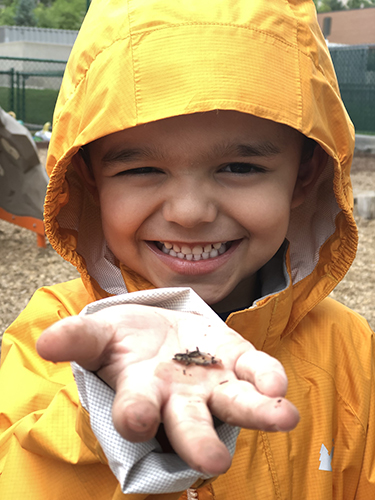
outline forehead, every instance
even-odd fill
[[[193,145],[195,150],[210,150],[210,154],[216,154],[221,155],[225,152],[230,152],[232,146],[246,144],[257,146],[259,151],[263,151],[264,155],[281,153],[287,148],[300,148],[303,136],[297,131],[285,125],[248,114],[235,111],[220,110],[203,113],[198,113],[178,116],[144,124],[105,136],[91,143],[89,147],[96,157],[102,158],[124,147],[142,148],[142,152],[153,154],[164,154],[164,150],[181,149],[185,146],[189,147]]]

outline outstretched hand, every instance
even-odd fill
[[[289,431],[297,425],[299,418],[297,409],[284,398],[287,388],[287,379],[281,363],[255,348],[238,334],[224,324],[211,325],[209,320],[197,315],[140,305],[116,305],[90,315],[65,318],[45,330],[37,342],[38,353],[45,359],[55,362],[74,361],[86,369],[94,372],[116,391],[116,395],[112,410],[113,421],[116,429],[126,439],[133,442],[145,441],[154,437],[162,421],[171,447],[193,469],[212,475],[224,473],[230,466],[231,460],[229,452],[214,430],[212,415],[231,425],[268,431]],[[206,365],[188,364],[183,356],[181,361],[173,360],[176,354],[197,350],[209,353],[219,362]]]

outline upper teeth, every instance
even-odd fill
[[[226,243],[218,243],[202,245],[197,245],[192,248],[185,244],[179,245],[174,243],[166,242],[160,242],[158,245],[161,250],[165,253],[171,256],[176,257],[183,259],[189,260],[193,260],[197,261],[203,259],[213,258],[225,252],[227,249]]]

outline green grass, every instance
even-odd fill
[[[0,87],[0,107],[4,109],[6,111],[10,111],[10,89],[6,87]]]
[[[13,111],[17,113],[17,118],[22,120],[27,123],[42,125],[47,121],[52,122],[52,118],[55,105],[58,94],[58,90],[44,89],[45,90],[31,89],[25,89],[25,105],[23,110],[22,107],[22,101],[18,102],[17,99],[17,93],[15,90],[15,102],[12,110],[10,107],[10,93],[9,88],[4,87],[0,87],[0,106],[6,111]]]
[[[26,94],[25,117],[24,121],[28,123],[43,124],[48,121],[52,123],[53,113],[58,94],[58,90],[44,89],[46,90],[26,89]]]

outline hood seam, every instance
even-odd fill
[[[131,58],[133,74],[133,80],[134,96],[135,112],[135,116],[137,125],[139,121],[138,116],[138,87],[136,81],[136,75],[134,57],[134,53],[135,47],[133,47],[133,37],[131,21],[130,12],[130,0],[127,0],[128,7],[127,12],[128,17],[129,33],[130,46],[131,54]]]
[[[63,105],[60,110],[59,114],[55,116],[54,123],[55,127],[59,121],[62,114],[66,105],[74,96],[78,88],[84,82],[86,78],[87,74],[91,68],[91,66],[102,53],[109,49],[114,45],[119,42],[124,42],[127,38],[131,39],[130,29],[128,34],[125,36],[112,41],[112,43],[106,46],[101,48],[92,58],[90,62],[88,63],[79,80],[77,80],[73,88],[70,93],[65,100]]]
[[[302,51],[298,50],[298,73],[299,73],[298,77],[299,99],[298,98],[300,117],[300,122],[301,130],[305,129],[304,128],[304,112],[303,114],[304,108],[302,88],[301,67],[301,55]],[[298,41],[299,39],[299,35],[300,25],[299,21],[295,17],[297,25],[296,34],[296,46],[299,47]],[[289,3],[287,0],[288,7],[291,11],[291,8]],[[310,59],[313,63],[314,64],[313,60],[310,57]]]
[[[278,479],[277,469],[275,466],[273,453],[272,452],[270,443],[266,431],[259,431],[261,440],[262,440],[263,448],[266,458],[268,465],[272,483],[274,487],[274,492],[277,500],[281,500],[282,496],[281,495],[279,477]]]
[[[270,300],[274,300],[274,304],[271,313],[270,318],[268,324],[267,331],[262,345],[261,350],[264,351],[268,340],[270,336],[270,331],[273,327],[273,322],[275,315],[281,292],[275,296],[270,299]],[[278,336],[279,342],[280,340],[282,335],[282,331]]]

